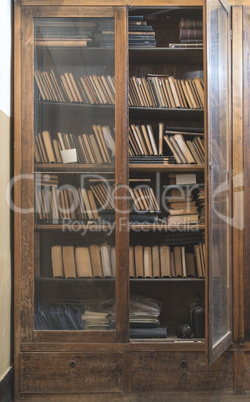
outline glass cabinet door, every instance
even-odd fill
[[[86,12],[76,12],[69,18],[64,9],[55,15],[37,16],[34,11],[33,27],[27,28],[27,32],[33,32],[33,65],[31,83],[33,90],[33,112],[27,119],[34,118],[32,132],[28,140],[29,144],[33,144],[34,154],[32,162],[23,161],[23,166],[32,166],[30,173],[34,175],[34,184],[32,188],[34,203],[34,229],[28,233],[30,244],[34,244],[34,287],[26,291],[33,300],[35,338],[37,331],[48,331],[55,336],[55,331],[81,331],[81,339],[97,339],[102,330],[102,341],[114,339],[116,326],[116,221],[116,202],[115,198],[116,172],[117,135],[115,122],[120,116],[116,110],[117,102],[121,103],[116,95],[115,75],[120,66],[115,64],[116,20],[115,13],[120,16],[118,7],[114,14],[114,9],[106,8],[97,12],[86,8]],[[94,330],[97,338],[92,335]]]
[[[208,105],[207,109],[208,177],[207,195],[208,203],[208,235],[207,264],[208,269],[207,296],[207,360],[210,365],[232,342],[232,314],[231,251],[231,237],[230,214],[231,204],[230,181],[230,140],[231,136],[230,121],[230,9],[225,1],[211,0],[207,2],[207,93]]]

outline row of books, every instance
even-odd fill
[[[51,175],[50,180],[35,180],[35,207],[36,215],[39,221],[54,222],[69,219],[73,220],[77,219],[81,221],[99,220],[100,214],[106,211],[112,212],[112,219],[114,219],[115,203],[114,199],[115,189],[113,185],[107,185],[102,182],[95,184],[94,180],[89,180],[90,184],[90,189],[82,188],[75,188],[65,185],[61,188],[58,188],[57,176]],[[159,206],[152,188],[148,185],[141,185],[136,188],[129,188],[130,200],[130,210],[137,213],[144,212],[159,212]]]
[[[157,76],[149,75],[145,77],[131,77],[129,81],[129,105],[136,107],[175,108],[186,108],[197,109],[204,108],[204,85],[202,77],[196,77],[193,79],[176,79],[171,76]],[[72,73],[66,73],[57,77],[53,70],[49,72],[45,71],[35,70],[35,79],[41,96],[44,101],[79,103],[97,105],[115,105],[115,82],[114,77],[101,75],[83,76],[76,80]]]
[[[130,246],[129,251],[129,278],[205,278],[205,246],[203,242],[192,247],[178,246],[171,247],[166,245],[142,246],[143,245]],[[61,246],[59,245],[52,246],[51,250],[52,274],[54,278],[111,278],[116,276],[116,249],[105,243],[100,245],[93,244],[88,247]]]
[[[152,26],[148,25],[143,16],[129,16],[129,31],[128,36],[129,48],[141,48],[156,47],[155,33],[153,30]],[[115,45],[115,40],[114,21],[110,21],[110,23],[105,24],[105,22],[99,27],[99,31],[93,35],[96,45],[100,47],[109,47],[113,48]]]
[[[204,108],[204,83],[202,77],[196,77],[193,79],[177,79],[172,76],[148,75],[145,77],[130,77],[129,82],[129,106],[138,107],[169,108],[178,108],[197,109]]]
[[[115,82],[114,77],[101,75],[85,75],[76,80],[72,73],[67,72],[59,76],[52,69],[49,71],[45,71],[35,70],[34,74],[36,83],[42,100],[47,101],[62,102],[104,105],[115,105]]]
[[[143,212],[157,212],[160,210],[158,202],[156,198],[153,190],[148,183],[143,184],[143,180],[140,179],[141,183],[135,187],[129,187],[130,203],[130,211]],[[112,184],[106,185],[101,182],[95,185],[90,185],[90,187],[97,200],[97,203],[101,209],[105,211],[109,210],[111,211],[115,209],[114,196],[116,193],[116,189]]]
[[[203,26],[202,19],[186,19],[182,18],[179,24],[179,42],[177,43],[171,43],[170,42],[169,47],[174,48],[203,48]]]
[[[174,157],[177,164],[190,164],[194,163],[199,164],[205,164],[205,157],[204,140],[200,136],[196,136],[192,139],[184,139],[184,135],[191,133],[179,132],[174,133],[170,131],[166,131],[164,138]]]
[[[34,147],[34,155],[36,163],[55,163],[59,164],[62,163],[77,162],[81,164],[104,164],[111,163],[115,153],[115,143],[110,128],[107,126],[93,125],[93,134],[86,134],[78,135],[63,133],[57,133],[57,138],[52,140],[50,133],[46,130],[36,135]],[[73,159],[64,159],[66,149],[67,150],[75,150],[77,156]]]

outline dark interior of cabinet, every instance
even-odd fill
[[[202,19],[202,12],[201,8],[188,9],[176,7],[169,9],[152,9],[138,8],[130,10],[129,15],[143,15],[148,24],[153,26],[156,39],[156,48],[148,50],[129,49],[129,75],[139,77],[149,74],[173,76],[178,79],[192,78],[203,75],[203,53],[201,49],[179,50],[168,48],[169,43],[177,43],[179,39],[179,23],[182,18],[193,18]],[[176,329],[180,324],[188,321],[188,306],[194,295],[198,293],[203,301],[205,296],[205,280],[172,278],[164,279],[130,279],[130,294],[138,295],[155,299],[161,303],[162,307],[160,318],[161,325],[167,326],[168,336],[175,336]],[[182,109],[174,112],[163,110],[147,110],[131,108],[129,112],[129,124],[150,124],[153,129],[156,142],[158,144],[158,124],[163,121],[165,130],[177,129],[182,130],[186,128],[190,130],[195,129],[201,134],[204,130],[204,119],[203,112],[198,113],[193,110],[188,113]],[[193,248],[192,237],[186,233],[174,232],[159,233],[145,230],[137,233],[130,232],[130,242],[131,246],[141,245],[145,246],[162,245],[170,245],[171,249],[176,245],[184,245],[188,250]],[[161,196],[163,191],[163,186],[169,184],[168,174],[159,172],[153,173],[138,168],[136,172],[130,170],[130,178],[137,179],[148,178],[154,189],[155,193]],[[193,171],[197,176],[197,183],[204,183],[204,173],[195,172],[195,165]],[[160,218],[164,218],[166,214],[160,200],[161,212]],[[168,147],[164,143],[163,154],[170,155]],[[200,234],[204,238],[204,233],[198,231],[196,242]]]

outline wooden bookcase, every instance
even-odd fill
[[[68,0],[64,2],[21,0],[15,4],[15,176],[22,178],[16,181],[14,190],[15,222],[15,398],[31,400],[73,395],[80,399],[85,394],[105,395],[112,400],[112,395],[135,392],[206,391],[224,392],[243,391],[244,383],[239,373],[244,367],[248,353],[238,343],[244,340],[243,320],[242,227],[232,224],[230,219],[235,210],[233,195],[233,175],[242,173],[243,158],[237,158],[237,152],[242,152],[243,128],[240,124],[243,112],[242,95],[234,80],[242,77],[241,64],[242,54],[236,44],[242,29],[236,23],[243,12],[243,7],[232,7],[224,0],[146,1],[80,1]],[[198,136],[204,139],[205,163],[184,164],[148,162],[145,156],[140,163],[130,159],[129,127],[151,125],[158,149],[159,122],[164,123],[164,130],[190,131],[183,138],[191,140]],[[190,108],[130,106],[130,77],[145,77],[149,76],[172,76],[179,81],[202,76],[204,81],[204,108]],[[131,253],[138,246],[144,246],[141,256],[145,258],[145,247],[152,253],[153,246],[168,246],[172,255],[175,247],[185,247],[185,252],[193,252],[193,246],[205,242],[204,275],[192,277],[130,275]],[[205,223],[169,225],[163,196],[174,175],[194,174],[198,184],[205,187]],[[51,250],[56,246],[72,249],[104,244],[115,250],[115,259],[110,260],[111,274],[106,276],[79,277],[65,277],[65,259],[63,277],[53,277]],[[115,104],[70,100],[65,84],[64,100],[59,99],[58,83],[70,73],[77,79],[94,76],[115,77]],[[168,329],[166,338],[130,338],[129,313],[134,295],[156,299],[161,305],[160,324]],[[116,186],[115,210],[105,214],[100,212],[99,219],[92,219],[86,210],[79,188],[90,191],[103,180]],[[52,162],[47,156],[41,164],[43,140],[37,137],[47,130],[53,140],[58,140],[57,132],[72,134],[78,156],[78,163]],[[177,325],[188,320],[188,304],[198,292],[205,306],[205,336],[201,338],[181,339],[176,336]],[[149,184],[156,197],[160,210],[137,222],[132,216],[128,187],[134,186]],[[72,308],[80,316],[86,309],[97,311],[103,304],[115,313],[109,327],[77,328],[63,326]],[[170,48],[169,44],[179,42],[179,23],[182,18],[203,20],[203,48]],[[140,15],[155,32],[156,47],[129,47],[128,20]],[[98,137],[102,144],[101,134],[92,142],[93,125],[108,126],[115,145],[115,156],[106,145],[99,148],[103,164],[79,157],[81,150],[79,136],[86,133],[89,139],[82,139],[83,149],[88,145],[95,160]],[[96,41],[85,46],[60,44],[60,37],[64,39],[70,27],[81,27],[86,23],[100,31],[90,32],[91,38],[97,32]],[[53,203],[55,187],[60,192],[70,190],[79,203],[74,214],[66,215],[64,205],[71,201],[69,193]],[[97,38],[102,30],[115,31],[111,40],[100,44]],[[60,28],[56,46],[48,43],[55,26]],[[164,141],[163,154],[171,157],[171,151]],[[246,309],[248,305],[248,284],[245,288]],[[40,35],[46,45],[35,44]],[[238,260],[233,253],[235,246],[239,248]],[[110,163],[104,160],[105,151],[109,153]],[[35,79],[37,72],[49,74]],[[79,41],[86,33],[79,30]],[[246,319],[246,333],[250,324]]]

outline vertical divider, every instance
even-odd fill
[[[129,328],[128,324],[129,318],[129,279],[128,274],[129,252],[129,210],[128,193],[127,189],[129,176],[127,136],[128,117],[127,94],[128,72],[128,38],[127,11],[127,7],[117,7],[115,11],[115,87],[116,91],[115,108],[116,157],[115,155],[116,177],[116,198],[115,202],[116,210],[116,332],[116,338],[117,342],[127,342],[129,338]]]
[[[33,16],[31,8],[24,8],[22,15],[22,29],[23,33],[22,42],[22,56],[23,54],[21,73],[21,92],[22,100],[21,129],[22,133],[21,138],[21,172],[22,176],[21,206],[21,284],[22,313],[21,332],[23,342],[31,342],[33,338],[34,317],[33,313],[34,309],[34,274],[33,270],[34,262],[34,193],[33,176],[34,168],[33,145],[33,120],[34,116],[33,95],[33,64],[34,59],[33,26]]]
[[[232,110],[233,130],[233,151],[232,155],[233,165],[233,250],[238,250],[233,255],[233,273],[234,295],[234,341],[239,342],[244,340],[244,302],[243,267],[243,230],[244,218],[243,181],[243,172],[244,168],[243,163],[243,91],[242,84],[243,80],[242,75],[243,58],[241,42],[242,44],[242,7],[232,7],[232,28],[233,32],[232,45],[232,102],[233,106]]]

